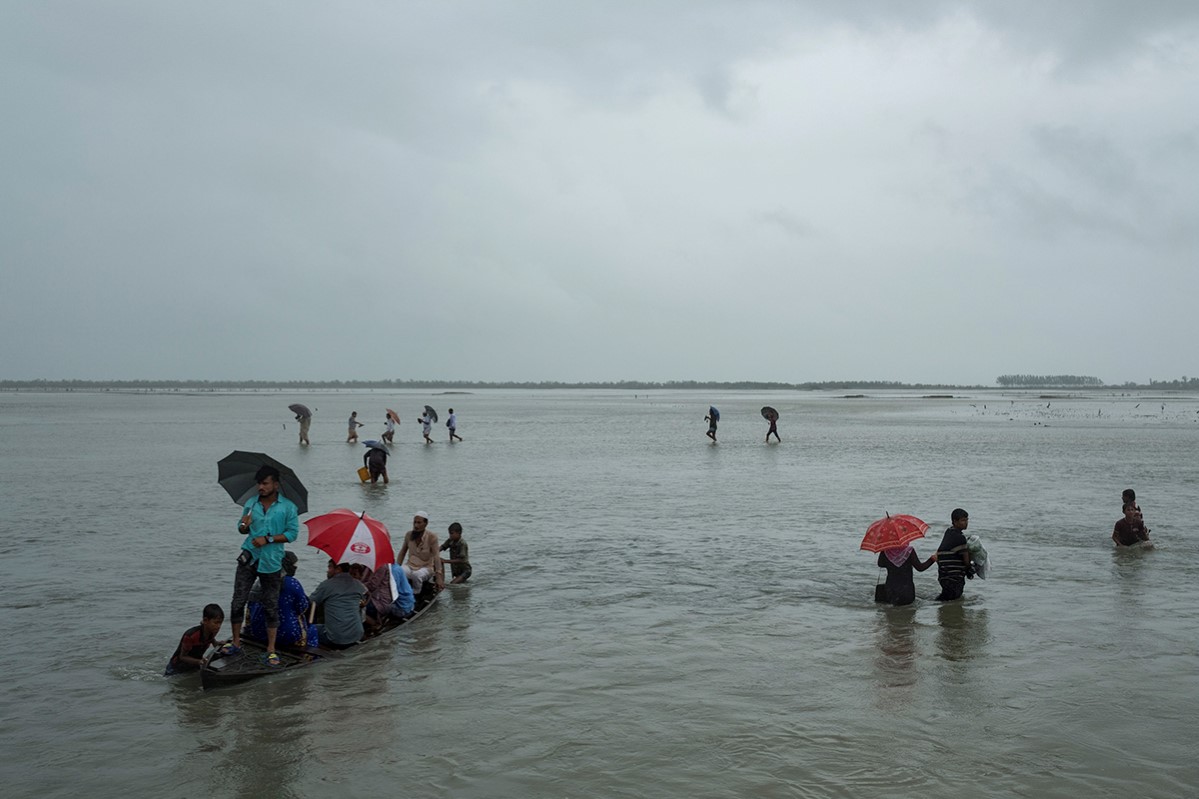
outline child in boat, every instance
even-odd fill
[[[210,645],[215,644],[215,637],[224,621],[224,612],[218,604],[207,604],[203,610],[201,624],[188,629],[182,636],[178,646],[168,662],[164,676],[199,670],[204,654]]]
[[[450,564],[452,577],[451,584],[458,584],[465,583],[471,575],[472,571],[469,560],[468,545],[462,538],[463,529],[460,523],[454,522],[448,527],[448,540],[440,546],[441,551],[449,550],[450,557],[442,560],[442,564]]]

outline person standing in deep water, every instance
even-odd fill
[[[946,531],[936,553],[936,560],[938,567],[938,577],[942,591],[936,598],[937,601],[950,601],[960,599],[962,595],[966,578],[973,576],[970,554],[964,532],[968,527],[969,515],[964,509],[957,508],[952,511],[951,518],[952,525]]]
[[[887,570],[887,576],[885,584],[887,600],[894,605],[899,606],[911,604],[915,598],[915,590],[913,578],[913,569],[922,572],[929,568],[937,559],[937,553],[922,562],[911,545],[884,550],[878,554],[878,566]],[[879,598],[875,601],[885,601]]]
[[[1117,546],[1130,546],[1149,541],[1149,531],[1145,526],[1140,512],[1135,503],[1130,501],[1123,505],[1124,517],[1115,522],[1112,539]]]

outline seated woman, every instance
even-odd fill
[[[284,575],[279,596],[279,626],[276,636],[277,645],[317,647],[319,643],[315,625],[307,623],[306,616],[310,604],[306,593],[295,575],[297,569],[298,559],[294,552],[287,551],[282,562]],[[265,613],[258,597],[259,588],[257,584],[251,594],[248,608],[250,617],[249,626],[249,636],[260,641],[266,641],[266,624]]]
[[[876,601],[888,601],[897,606],[912,604],[915,598],[915,591],[913,577],[913,569],[921,572],[929,568],[936,560],[936,553],[925,561],[921,562],[911,545],[885,550],[879,553],[878,566],[887,570],[885,586],[886,600],[876,596]]]
[[[369,592],[364,621],[368,635],[380,631],[389,616],[402,620],[413,612],[415,600],[412,590],[404,573],[395,563],[383,566],[372,572],[368,569],[368,573],[363,581]]]

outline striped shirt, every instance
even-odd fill
[[[964,533],[952,526],[947,529],[937,551],[938,579],[959,577],[964,579],[965,573],[965,554],[968,550],[967,542]]]

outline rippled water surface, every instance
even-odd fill
[[[1193,524],[1199,485],[1199,400],[1192,397],[966,395],[941,400],[907,393],[853,398],[814,394],[484,391],[475,393],[0,394],[0,476],[5,690],[0,697],[0,773],[8,796],[452,796],[457,797],[1192,796],[1199,792],[1193,725],[1199,714],[1199,552]],[[313,513],[342,506],[368,511],[401,535],[415,510],[426,510],[438,535],[458,520],[470,545],[475,575],[397,640],[377,642],[344,661],[205,695],[195,677],[163,679],[164,661],[206,602],[230,602],[238,510],[216,483],[216,461],[233,449],[265,450],[294,468],[308,485]],[[934,528],[916,550],[926,557],[959,504],[991,550],[996,576],[967,583],[965,602],[937,605],[935,570],[917,575],[917,604],[887,610],[873,604],[874,558],[857,550],[866,525],[886,512],[918,514]],[[362,447],[344,443],[345,418],[358,409],[368,437],[381,432],[384,406],[401,412],[388,487],[357,484]],[[1109,539],[1124,487],[1136,487],[1157,550],[1114,553]],[[457,408],[464,443],[422,445],[415,415],[424,404]],[[317,409],[309,448],[300,449],[287,405],[300,400]],[[311,592],[324,572],[301,531],[299,578]],[[763,403],[779,408],[782,445],[764,446]],[[710,401],[721,407],[720,444],[708,444],[703,417]]]

